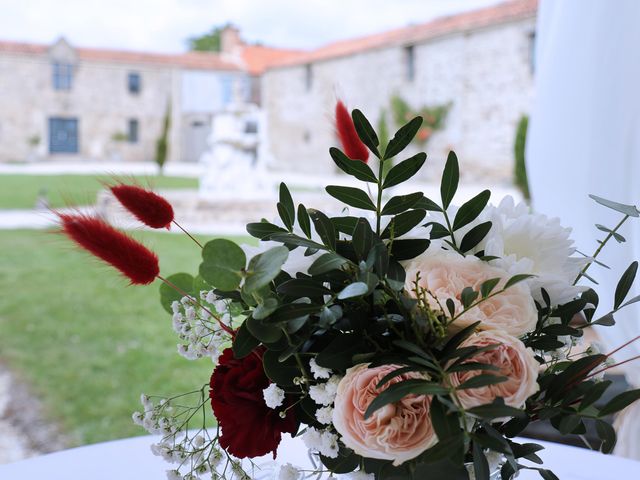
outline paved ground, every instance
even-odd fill
[[[57,174],[123,174],[154,175],[158,173],[157,164],[150,162],[138,162],[134,163],[116,162],[101,162],[80,161],[76,162],[55,162],[21,163],[12,164],[0,163],[0,174],[32,174],[36,175]],[[203,166],[196,163],[169,163],[165,166],[164,173],[168,176],[198,177],[202,174]]]

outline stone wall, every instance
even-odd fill
[[[167,102],[179,92],[179,76],[173,68],[139,64],[111,63],[81,60],[75,65],[71,90],[54,90],[52,78],[52,64],[48,55],[0,53],[0,161],[16,161],[48,159],[87,158],[132,161],[150,161],[154,159],[155,143],[160,133]],[[78,119],[79,131],[79,154],[49,154],[49,117],[73,117]],[[170,158],[175,159],[179,153],[180,111],[174,107],[173,111]],[[139,127],[137,142],[115,141],[113,135],[126,134],[129,119],[137,119]],[[137,94],[129,93],[127,81],[129,72],[138,72],[141,78],[141,91]],[[33,145],[35,137],[40,139],[39,145]]]
[[[391,119],[390,98],[398,92],[413,108],[453,102],[444,129],[433,135],[426,147],[431,167],[424,170],[427,177],[438,178],[445,158],[450,148],[457,152],[465,173],[476,178],[481,176],[500,181],[509,181],[512,172],[515,129],[521,115],[528,112],[533,90],[530,50],[535,21],[534,17],[475,30],[438,37],[415,45],[415,76],[411,82],[406,75],[406,50],[404,45],[365,51],[348,56],[321,61],[308,65],[295,65],[268,70],[263,79],[263,98],[271,151],[278,168],[297,171],[326,172],[334,170],[327,148],[337,144],[332,121],[336,97],[343,99],[350,108],[360,108],[375,126],[382,109],[387,110],[387,118]]]

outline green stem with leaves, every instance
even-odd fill
[[[615,226],[613,230],[609,231],[605,239],[601,242],[599,246],[591,257],[594,261],[596,259],[610,239],[614,237],[617,232],[622,226],[630,217],[629,215],[625,215],[617,225]],[[585,275],[587,271],[594,262],[592,260],[583,268],[574,281],[572,285],[576,285],[581,278]]]
[[[378,176],[377,182],[378,190],[377,194],[376,211],[376,233],[379,237],[381,226],[381,211],[382,205],[383,183],[383,178],[384,174],[383,170],[384,164],[384,157],[381,157],[379,161]]]

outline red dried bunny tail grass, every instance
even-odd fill
[[[174,212],[170,203],[163,197],[151,191],[135,185],[121,184],[123,183],[108,187],[121,204],[139,220],[146,225],[152,228],[169,228],[171,223],[174,219]]]
[[[159,267],[158,258],[156,254],[137,241],[111,226],[101,219],[81,214],[67,214],[57,213],[61,224],[62,232],[82,248],[117,269],[135,285],[144,285],[152,283],[159,274]]]
[[[366,163],[369,156],[369,150],[360,139],[357,134],[352,118],[350,114],[342,101],[338,100],[335,111],[335,121],[337,133],[346,155],[353,160],[360,160]]]

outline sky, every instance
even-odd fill
[[[180,52],[185,50],[187,37],[207,32],[214,26],[232,23],[239,27],[245,40],[273,46],[310,49],[337,40],[359,36],[426,21],[436,17],[499,3],[499,0],[0,0],[0,39],[49,44],[62,35],[76,46],[167,52]]]

